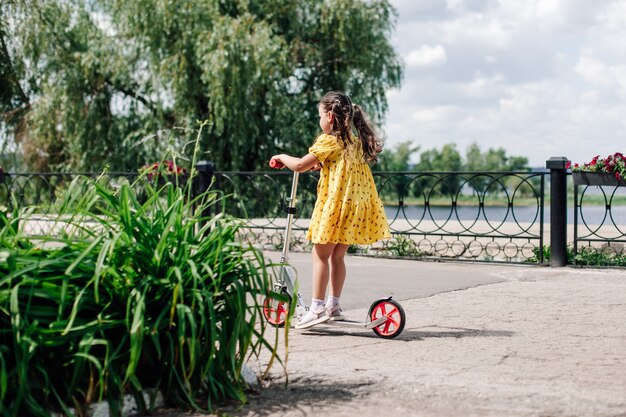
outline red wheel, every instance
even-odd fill
[[[289,304],[286,302],[278,300],[269,296],[264,299],[263,305],[263,314],[267,322],[274,326],[279,327],[284,326],[289,309]]]
[[[390,298],[387,298],[378,300],[371,305],[368,315],[371,321],[374,321],[382,317],[386,317],[387,321],[372,329],[379,337],[389,339],[394,338],[400,334],[403,330],[405,325],[406,319],[405,313],[401,305],[396,301]]]

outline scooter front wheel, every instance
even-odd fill
[[[266,296],[263,302],[263,315],[267,322],[276,327],[281,327],[285,325],[286,319],[289,312],[289,303],[284,301],[277,300],[277,299],[270,296]],[[282,292],[283,295],[289,296],[286,292]]]
[[[369,310],[368,317],[373,322],[385,316],[387,320],[378,326],[371,328],[379,337],[389,339],[397,337],[403,330],[405,326],[406,318],[405,313],[400,303],[394,300],[390,297],[375,301],[371,306]]]

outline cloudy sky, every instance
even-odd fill
[[[388,148],[407,139],[420,145],[422,150],[439,148],[446,143],[455,143],[463,155],[468,145],[475,142],[483,149],[504,147],[509,155],[526,156],[531,166],[545,167],[545,161],[553,156],[564,156],[575,162],[586,162],[597,154],[605,155],[619,151],[626,154],[626,0],[390,0],[399,14],[392,42],[405,62],[405,78],[400,89],[388,91],[389,110],[385,127]]]

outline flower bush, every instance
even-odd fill
[[[570,169],[574,172],[596,172],[609,173],[613,174],[617,180],[626,179],[626,157],[621,153],[618,152],[603,158],[598,155],[592,158],[591,162],[580,164],[576,163],[572,164],[568,161],[566,168]]]

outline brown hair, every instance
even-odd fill
[[[340,92],[332,91],[325,94],[320,101],[324,111],[333,113],[333,119],[331,129],[331,133],[337,137],[343,149],[346,149],[353,144],[352,127],[353,125],[361,142],[366,163],[367,162],[377,162],[377,155],[381,150],[381,142],[371,124],[359,105],[354,105],[348,96]]]

